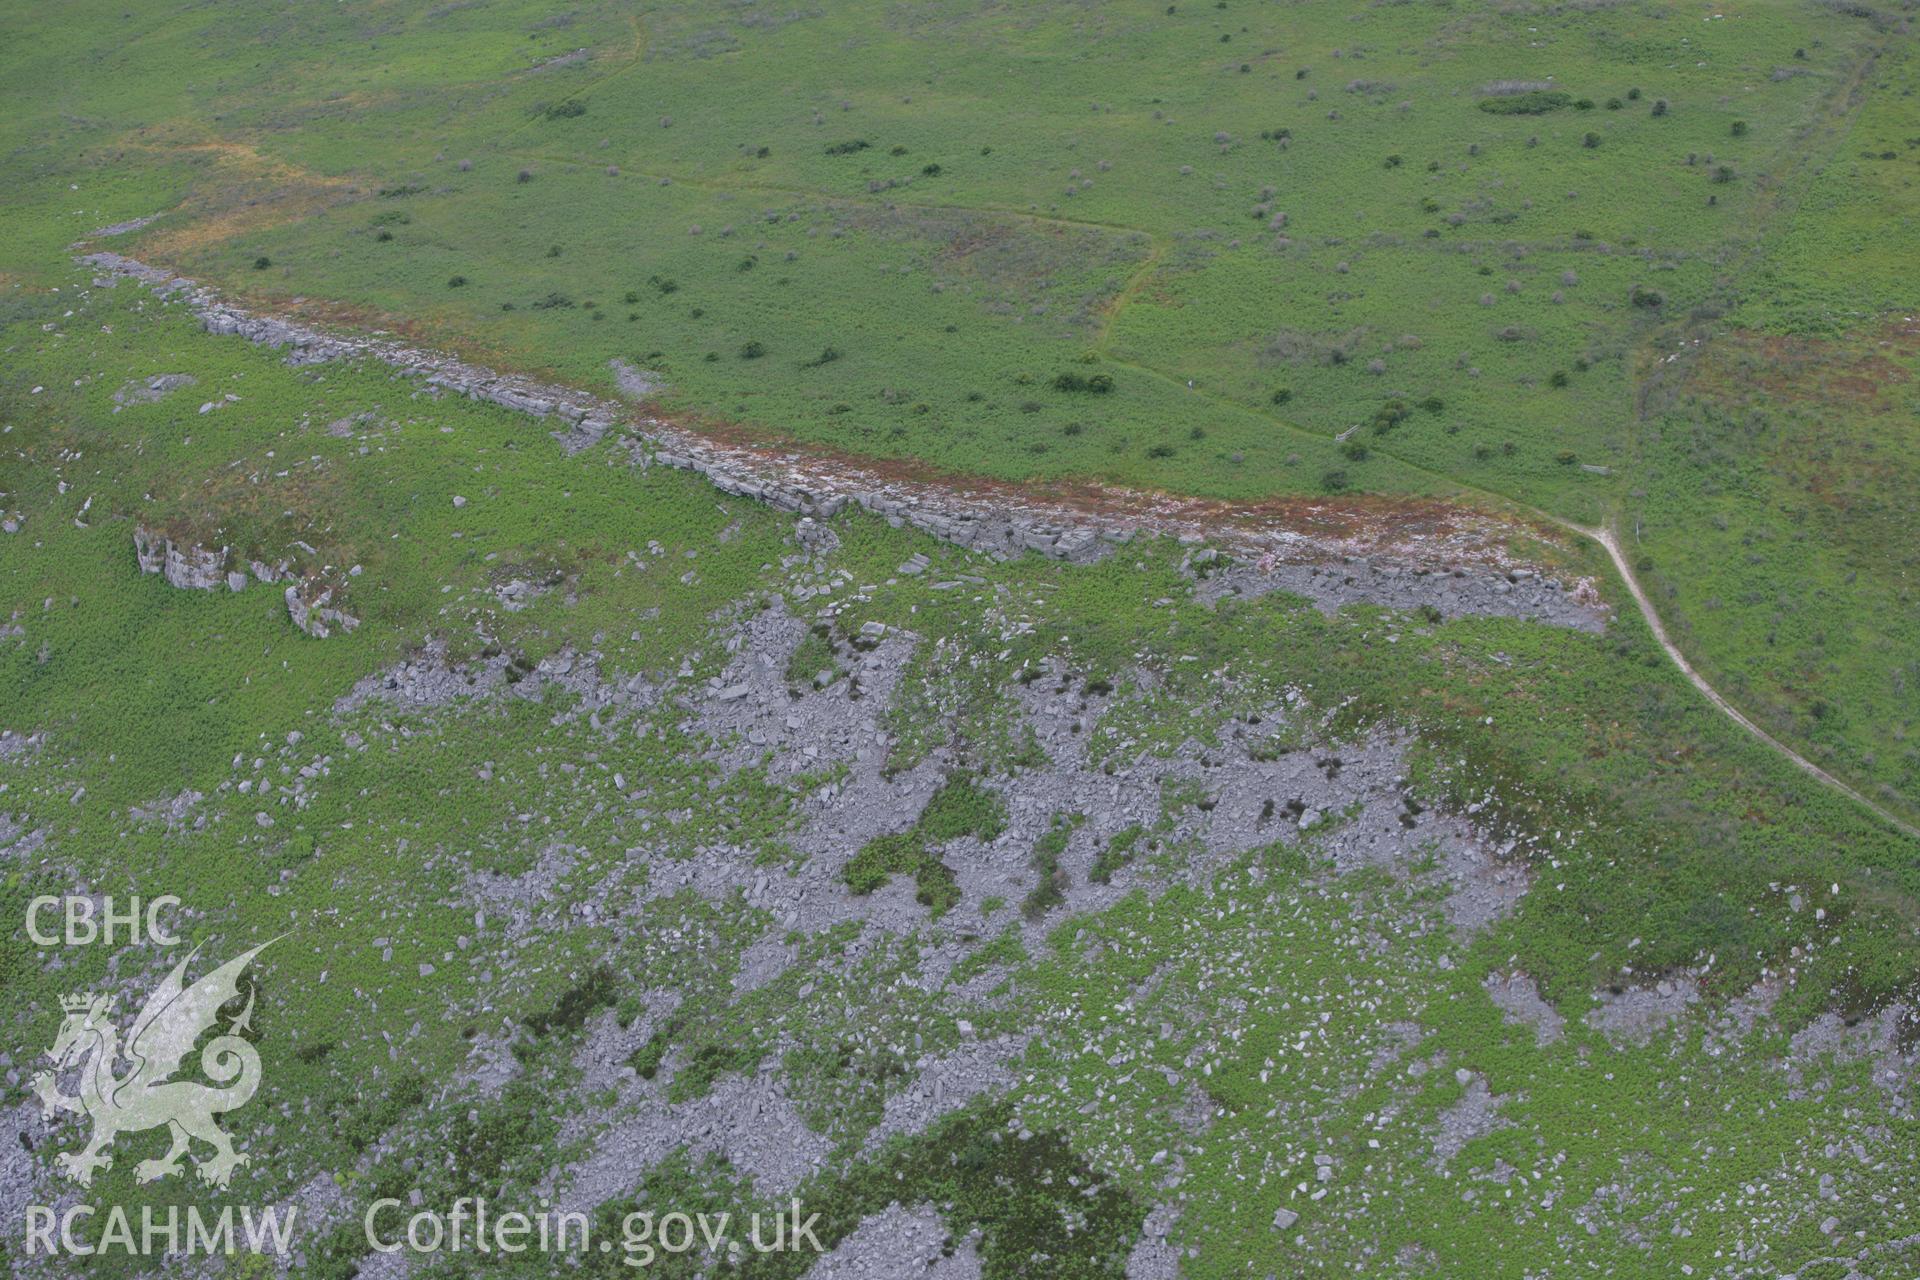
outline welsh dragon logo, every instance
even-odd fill
[[[121,1133],[167,1126],[172,1144],[164,1156],[139,1162],[135,1178],[145,1184],[179,1173],[194,1139],[215,1149],[211,1158],[194,1160],[197,1174],[209,1186],[226,1187],[235,1168],[249,1162],[214,1119],[244,1106],[256,1092],[261,1074],[258,1052],[240,1033],[249,1030],[254,998],[200,1053],[200,1068],[218,1087],[172,1078],[202,1035],[214,1025],[221,1007],[238,997],[238,978],[266,943],[245,952],[187,987],[182,978],[193,954],[181,961],[152,993],[128,1029],[124,1048],[112,1018],[114,997],[85,994],[63,997],[64,1022],[48,1055],[56,1066],[35,1076],[32,1084],[49,1119],[61,1110],[90,1117],[94,1128],[85,1150],[57,1157],[63,1173],[82,1186],[90,1185],[95,1170],[111,1167],[112,1157],[103,1151]],[[79,1095],[60,1094],[55,1073],[80,1068]],[[131,1065],[124,1075],[114,1074],[121,1060]]]

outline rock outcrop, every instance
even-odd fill
[[[297,628],[314,638],[326,638],[337,628],[345,633],[358,628],[359,619],[331,606],[333,592],[331,587],[322,589],[311,601],[304,599],[298,584],[287,586],[284,596],[290,617]]]
[[[137,525],[134,532],[136,557],[142,572],[162,575],[170,585],[180,589],[213,590],[223,586],[232,591],[242,591],[251,583],[246,571],[227,569],[228,547],[217,551],[191,544],[183,546],[166,536]],[[324,587],[309,599],[302,590],[311,590],[313,585],[296,582],[285,588],[284,597],[292,624],[311,637],[324,638],[336,631],[350,632],[359,626],[359,619],[333,606],[333,587]],[[248,567],[262,584],[290,577],[288,565],[269,566],[256,560]]]
[[[115,413],[126,406],[156,403],[175,390],[196,385],[197,379],[187,374],[159,374],[143,379],[136,379],[125,384],[114,393]]]
[[[164,535],[154,533],[143,526],[136,526],[133,535],[138,564],[143,572],[161,574],[174,587],[183,589],[212,590],[224,584],[227,548],[223,547],[216,551],[193,544],[183,546]]]

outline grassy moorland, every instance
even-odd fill
[[[1911,850],[1764,751],[1690,693],[1630,613],[1603,636],[1490,618],[1445,622],[1358,606],[1330,616],[1285,595],[1206,607],[1176,545],[1139,545],[1095,567],[985,562],[862,514],[832,521],[835,545],[682,473],[638,470],[617,439],[570,457],[523,417],[426,393],[378,366],[286,367],[270,352],[200,333],[183,306],[76,274],[5,303],[1,396],[7,512],[21,522],[0,556],[6,722],[45,736],[0,764],[0,811],[46,842],[5,871],[7,909],[72,882],[123,895],[163,884],[193,906],[188,935],[220,952],[286,932],[263,964],[256,1026],[273,1070],[240,1128],[255,1154],[235,1192],[313,1207],[312,1179],[336,1186],[350,1216],[302,1241],[316,1274],[347,1277],[363,1255],[356,1212],[381,1195],[531,1197],[642,1106],[691,1105],[771,1071],[828,1156],[799,1188],[832,1244],[891,1201],[936,1203],[956,1239],[978,1232],[989,1274],[1117,1275],[1156,1204],[1181,1204],[1173,1235],[1193,1275],[1332,1270],[1402,1254],[1410,1274],[1530,1274],[1548,1260],[1606,1258],[1628,1275],[1715,1264],[1736,1240],[1779,1266],[1878,1249],[1905,1232],[1911,1144],[1867,1058],[1806,1037],[1809,1026],[1873,1025],[1920,973]],[[838,872],[862,902],[900,879],[900,928],[783,926],[752,881],[806,873],[804,834],[856,764],[754,750],[703,712],[768,611],[792,610],[805,637],[781,667],[804,719],[877,656],[902,665],[883,706],[891,770],[940,784],[917,822]],[[1405,741],[1408,808],[1472,815],[1522,877],[1510,915],[1456,929],[1440,835],[1409,861],[1356,866],[1367,796],[1222,859],[1205,824],[1245,784],[1178,773],[1191,753],[1323,771],[1327,758],[1365,759],[1382,733]],[[131,567],[134,523],[242,553],[293,548],[299,571],[335,572],[358,629],[317,641],[292,631],[275,589],[180,591]],[[1046,786],[1073,736],[1037,741],[1022,690],[1078,701],[1091,765],[1119,785],[1165,773],[1157,804],[1124,829],[1083,789],[1036,823],[1007,805]],[[1036,1031],[1007,1087],[884,1144],[867,1140],[927,1061]],[[781,1198],[688,1134],[688,1144],[595,1208],[756,1207]],[[40,1038],[59,994],[110,977],[105,950],[48,958],[10,930],[0,1014]],[[341,697],[432,641],[457,665],[504,663],[505,682],[435,707]],[[1638,1042],[1605,1022],[1609,989],[1641,991],[1676,980],[1701,997]],[[991,894],[968,869],[988,842],[1032,833],[1032,872]],[[206,1191],[137,1187],[125,1159],[95,1193],[129,1205],[214,1201]],[[1514,1022],[1486,992],[1519,971],[1553,1004]],[[750,954],[777,942],[793,961],[765,985],[744,982]],[[677,879],[717,858],[734,869],[717,898]],[[512,1063],[512,1084],[489,1092],[475,1070],[490,1045]],[[151,403],[126,398],[159,371],[195,379]],[[862,654],[869,623],[915,639],[910,650]],[[1675,1147],[1666,1136],[1708,1114],[1714,1139]],[[606,1084],[608,1042],[638,1074]],[[799,1274],[792,1258],[754,1260],[749,1274]],[[956,958],[948,978],[924,985],[931,954]]]
[[[301,1238],[308,1272],[346,1280],[366,1261],[356,1214],[381,1195],[520,1200],[585,1185],[593,1212],[808,1202],[831,1245],[892,1202],[926,1208],[989,1275],[1183,1275],[1880,1275],[1914,1234],[1913,1025],[1920,975],[1920,880],[1911,843],[1799,773],[1696,696],[1627,607],[1604,632],[1262,596],[1205,603],[1192,548],[1144,539],[1093,565],[984,560],[853,510],[817,527],[651,466],[619,434],[569,456],[535,422],[358,362],[291,367],[131,284],[96,285],[69,247],[101,226],[158,215],[103,244],[195,274],[254,302],[408,337],[606,392],[616,357],[660,375],[659,408],[716,430],[1020,481],[1092,478],[1208,496],[1419,494],[1612,523],[1684,651],[1762,725],[1896,808],[1919,801],[1915,571],[1915,51],[1892,5],[1141,4],[729,6],[358,3],[131,9],[87,1],[0,15],[0,794],[0,1114],[9,1170],[44,1191],[76,1128],[38,1129],[28,1083],[69,991],[137,986],[163,967],[152,950],[43,952],[18,927],[34,893],[177,893],[188,939],[222,955],[271,937],[256,996],[264,1091],[231,1125],[253,1156],[231,1195],[337,1215]],[[278,584],[193,592],[136,571],[136,526],[325,583],[358,627],[316,640],[292,626]],[[600,1255],[574,1262],[444,1258],[416,1276],[626,1274]],[[195,1184],[136,1185],[133,1139],[93,1194],[125,1205],[218,1201]],[[744,1115],[814,1160],[790,1178],[730,1122]],[[1627,599],[1594,547],[1572,544],[1567,564]],[[925,1110],[956,1061],[991,1083]],[[792,1258],[746,1260],[742,1274],[802,1274]],[[661,1274],[733,1273],[688,1256]]]
[[[1920,250],[1920,185],[1914,171],[1919,123],[1914,50],[1899,43],[1862,76],[1856,108],[1829,154],[1769,231],[1724,324],[1698,331],[1699,344],[1648,385],[1636,476],[1623,516],[1648,559],[1660,605],[1712,678],[1783,737],[1804,742],[1822,765],[1860,780],[1883,801],[1910,810],[1920,782],[1913,690],[1920,674],[1915,578],[1920,530],[1909,496],[1920,481],[1920,394],[1913,388],[1920,342],[1910,274],[1900,266]]]
[[[1691,528],[1706,506],[1732,504],[1754,537],[1790,539],[1795,516],[1748,485],[1676,476],[1660,411],[1669,355],[1746,331],[1868,344],[1914,302],[1903,283],[1913,235],[1912,51],[1893,11],[1782,0],[1729,12],[1641,3],[1569,8],[1119,3],[1030,6],[1018,15],[948,3],[778,11],[746,6],[341,6],[296,20],[272,7],[125,14],[100,4],[8,19],[14,147],[0,271],[44,279],[71,239],[107,222],[160,213],[131,249],[265,302],[415,334],[501,363],[604,390],[615,357],[659,374],[661,405],[691,423],[1005,479],[1091,478],[1226,498],[1347,491],[1514,501],[1585,523],[1632,517],[1672,596],[1727,600],[1726,560]],[[1809,660],[1702,623],[1697,606],[1671,614],[1703,663],[1748,707],[1827,764],[1910,813],[1917,793],[1900,690],[1885,680],[1809,679]],[[1820,568],[1864,586],[1804,615],[1829,635],[1854,628],[1842,600],[1893,602],[1876,671],[1911,669],[1912,601],[1889,566],[1868,555]],[[1821,489],[1871,483],[1845,450],[1810,464]],[[1874,430],[1873,473],[1897,477],[1911,450]],[[1790,585],[1747,582],[1737,594],[1777,600]]]
[[[1615,485],[1560,459],[1615,466],[1629,457],[1631,353],[1649,328],[1715,298],[1717,277],[1752,235],[1768,191],[1879,36],[1871,23],[1787,5],[1709,23],[1630,8],[1555,17],[1472,11],[1119,7],[1004,18],[934,5],[905,15],[855,6],[783,23],[686,6],[618,22],[532,30],[482,100],[422,121],[421,89],[390,84],[464,20],[427,11],[387,21],[368,51],[340,63],[308,44],[312,65],[221,91],[185,114],[245,140],[242,156],[209,142],[192,188],[213,201],[222,182],[302,180],[265,207],[162,219],[139,247],[261,298],[327,298],[470,343],[511,361],[603,386],[614,355],[659,369],[672,406],[862,452],[908,455],[1002,476],[1093,475],[1229,496],[1318,488],[1329,437],[1398,403],[1421,406],[1343,467],[1356,487],[1395,492],[1454,480],[1592,518],[1606,511]],[[1053,391],[1053,379],[1092,359],[1113,382],[1106,394]],[[201,39],[248,48],[269,36],[224,19]],[[174,164],[194,153],[147,125]],[[465,30],[465,41],[497,50],[503,32]],[[1017,101],[1003,92],[1009,64],[1025,71]],[[588,56],[542,63],[540,55],[578,44]]]

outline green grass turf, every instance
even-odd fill
[[[1049,660],[1116,685],[1112,708],[1087,728],[1096,762],[1150,761],[1189,738],[1220,744],[1250,711],[1297,699],[1276,751],[1407,730],[1415,790],[1530,845],[1534,888],[1511,919],[1457,943],[1422,878],[1330,872],[1322,842],[1345,818],[1226,866],[1215,880],[1059,921],[1043,945],[953,936],[938,918],[872,945],[848,927],[790,939],[795,963],[766,987],[736,990],[744,949],[778,925],[739,896],[664,895],[627,931],[599,919],[516,937],[505,906],[476,903],[480,878],[550,875],[553,900],[604,905],[702,848],[732,847],[746,866],[780,864],[815,775],[776,783],[760,763],[728,775],[671,700],[641,723],[598,726],[573,694],[417,711],[333,708],[352,683],[434,636],[469,654],[488,641],[527,660],[592,647],[615,678],[720,671],[732,622],[795,584],[793,522],[676,472],[635,470],[613,440],[570,458],[525,417],[424,391],[380,366],[285,367],[273,352],[201,333],[183,307],[68,272],[4,304],[0,492],[23,526],[0,544],[0,676],[7,727],[44,731],[40,749],[0,762],[0,809],[48,831],[50,866],[9,866],[0,904],[16,921],[28,895],[81,884],[123,895],[163,884],[193,907],[186,936],[217,951],[292,931],[262,958],[257,1019],[268,1083],[235,1125],[254,1157],[232,1194],[271,1201],[334,1174],[353,1210],[391,1193],[531,1199],[544,1172],[574,1155],[562,1127],[599,1105],[579,1094],[580,1044],[589,1020],[648,1018],[682,1100],[777,1056],[797,1106],[837,1149],[801,1194],[837,1238],[894,1196],[940,1204],[957,1234],[981,1227],[991,1275],[1029,1274],[1043,1251],[1067,1274],[1114,1275],[1177,1155],[1186,1205],[1176,1236],[1198,1274],[1347,1267],[1409,1248],[1435,1274],[1521,1275],[1577,1250],[1628,1271],[1710,1266],[1733,1242],[1761,1238],[1784,1269],[1827,1254],[1826,1213],[1873,1245],[1907,1233],[1909,1142],[1862,1063],[1812,1062],[1804,1093],[1778,1067],[1789,1033],[1823,1010],[1884,1008],[1920,973],[1911,850],[1745,737],[1692,693],[1629,614],[1605,637],[1499,620],[1428,621],[1363,607],[1330,616],[1281,595],[1210,610],[1191,600],[1177,547],[1144,543],[1090,568],[1028,558],[996,566],[856,512],[834,520],[842,636],[872,620],[922,637],[889,719],[902,768],[945,746],[965,765],[920,830],[928,843],[997,827],[976,786],[1047,765],[1006,729],[1017,673]],[[191,593],[134,570],[135,522],[265,555],[304,540],[362,627],[321,641],[294,633],[272,589]],[[1770,972],[1783,983],[1777,1021],[1732,1050],[1708,1043],[1705,1012],[1646,1049],[1618,1048],[1580,1022],[1598,988],[1709,961],[1706,995],[1715,1009]],[[1049,1027],[1009,1092],[879,1153],[859,1154],[918,1051],[958,1051],[963,1014],[981,1036]],[[76,951],[55,968],[15,930],[0,951],[0,1013],[29,1046],[50,1040],[58,995],[109,978],[107,950]],[[677,1155],[611,1205],[751,1207],[767,1198],[736,1171]],[[1480,984],[1516,966],[1534,975],[1571,1021],[1556,1046],[1502,1021]],[[1509,1122],[1435,1167],[1430,1128],[1465,1092],[1456,1070],[1483,1076]],[[444,1094],[480,1039],[513,1041],[523,1080],[494,1097]],[[1004,967],[977,999],[919,987],[922,946],[978,946],[954,982]],[[137,1187],[123,1158],[96,1193],[121,1204],[215,1202],[195,1187]],[[359,1255],[357,1218],[310,1250],[315,1274],[345,1276]],[[199,380],[156,404],[112,410],[122,384],[161,371]],[[513,612],[494,594],[504,578],[555,576],[557,587]],[[1178,866],[1156,826],[1134,841],[1134,862]],[[1416,1056],[1393,1057],[1401,1022],[1427,1030]],[[1316,1154],[1337,1161],[1328,1198],[1314,1201]],[[1838,1178],[1837,1210],[1807,1191],[1824,1171]],[[1843,1155],[1856,1138],[1887,1154],[1877,1168]],[[983,579],[970,593],[934,589],[962,571]],[[916,551],[933,563],[914,579],[894,568]],[[1204,797],[1170,787],[1169,814]],[[1492,1182],[1500,1160],[1528,1182]],[[1712,1141],[1671,1141],[1710,1122]]]
[[[1166,4],[1113,5],[712,7],[342,5],[302,15],[246,3],[213,12],[82,5],[3,18],[11,147],[0,205],[0,270],[16,289],[57,279],[68,242],[109,221],[164,215],[126,246],[271,305],[314,299],[334,319],[386,327],[605,392],[615,357],[662,374],[661,406],[695,425],[1021,482],[1089,478],[1229,499],[1349,491],[1515,502],[1641,531],[1661,569],[1656,601],[1736,700],[1909,813],[1917,798],[1901,696],[1879,673],[1910,668],[1911,601],[1898,554],[1832,557],[1786,581],[1759,563],[1741,573],[1695,525],[1710,506],[1742,534],[1779,544],[1795,537],[1794,504],[1719,476],[1704,495],[1661,415],[1692,351],[1736,328],[1866,343],[1911,310],[1915,133],[1912,39],[1888,12],[1782,0],[1714,13],[1640,2],[1547,10],[1494,6]],[[1811,692],[1810,658],[1701,621],[1698,601],[1794,595],[1794,582],[1852,576],[1858,591],[1810,596],[1797,611],[1836,666]],[[1883,414],[1833,416],[1875,453],[1845,447],[1802,467],[1813,488],[1896,490],[1912,458],[1897,399]],[[1880,548],[1912,538],[1849,509],[1837,523]],[[1533,84],[1541,114],[1482,110]],[[1110,379],[1106,393],[1055,389],[1061,374]],[[1736,468],[1767,468],[1764,453],[1723,440]]]
[[[100,224],[166,211],[131,247],[268,302],[317,298],[359,318],[605,391],[612,356],[663,372],[670,410],[764,435],[1021,480],[1087,476],[1237,498],[1326,489],[1515,498],[1585,522],[1614,516],[1683,649],[1761,722],[1894,803],[1914,802],[1913,312],[1915,114],[1911,38],[1873,16],[1784,1],[1740,9],[1261,6],[665,8],[379,5],[143,10],[89,3],[0,15],[6,138],[0,201],[0,506],[26,524],[0,540],[0,727],[47,732],[40,751],[0,762],[0,810],[47,828],[57,870],[7,869],[0,904],[14,921],[32,892],[171,890],[194,907],[188,937],[220,950],[294,930],[263,958],[258,1016],[267,1088],[235,1125],[256,1157],[236,1191],[263,1200],[336,1173],[353,1207],[398,1190],[530,1198],[582,1108],[575,1057],[588,1018],[643,1018],[655,992],[680,999],[654,1032],[680,1098],[777,1057],[799,1109],[839,1149],[802,1193],[837,1237],[893,1197],[941,1204],[956,1235],[980,1227],[989,1274],[1112,1274],[1157,1197],[1187,1197],[1175,1238],[1195,1275],[1376,1271],[1385,1257],[1425,1275],[1711,1271],[1745,1248],[1782,1273],[1912,1232],[1912,1137],[1860,1062],[1816,1065],[1805,1092],[1780,1068],[1788,1034],[1828,1007],[1855,1015],[1911,994],[1920,968],[1913,849],[1740,734],[1672,673],[1630,612],[1603,638],[1485,619],[1439,625],[1359,607],[1330,618],[1285,597],[1211,612],[1188,602],[1175,548],[1147,545],[1085,570],[1030,559],[994,567],[861,515],[834,522],[860,602],[837,625],[878,621],[924,637],[890,722],[901,767],[958,747],[976,778],[1045,766],[1018,733],[1006,690],[1043,659],[1116,683],[1114,706],[1087,730],[1099,761],[1147,760],[1295,691],[1306,709],[1284,750],[1390,727],[1419,735],[1410,763],[1420,794],[1546,844],[1515,916],[1455,946],[1424,883],[1328,873],[1314,842],[1256,852],[1215,882],[1067,920],[1031,955],[1015,930],[978,944],[953,981],[1001,968],[1002,985],[962,1007],[981,1035],[1053,1027],[1008,1094],[871,1158],[857,1149],[905,1080],[914,1036],[939,1053],[963,1044],[948,997],[919,990],[921,947],[954,942],[940,921],[868,949],[844,930],[793,940],[795,965],[758,992],[735,991],[744,949],[775,924],[740,898],[663,897],[629,935],[586,922],[521,943],[474,915],[473,877],[536,875],[557,842],[574,851],[552,892],[584,904],[645,883],[625,794],[644,782],[659,865],[721,842],[774,867],[820,778],[721,772],[670,710],[638,732],[600,733],[568,694],[419,715],[331,712],[337,696],[430,637],[538,659],[590,646],[620,675],[719,671],[729,622],[791,585],[792,523],[677,473],[636,474],[611,444],[569,459],[524,418],[423,393],[377,366],[291,370],[128,285],[86,299],[66,245]],[[299,541],[361,628],[321,642],[294,633],[276,591],[181,593],[133,570],[134,522],[272,560]],[[1700,1013],[1648,1049],[1619,1049],[1580,1023],[1595,990],[1708,960],[1711,1008],[1780,976],[1779,1022],[1726,1050]],[[0,952],[0,1009],[22,1061],[51,1038],[56,996],[110,976],[100,950],[53,969],[13,931]],[[676,1155],[633,1187],[632,1204],[748,1208],[765,1198],[734,1170]],[[1456,1068],[1483,1075],[1512,1122],[1434,1168],[1428,1126],[1464,1093]],[[1523,967],[1571,1020],[1556,1046],[1501,1021],[1481,981]],[[492,1099],[437,1099],[480,1038],[515,1037],[528,1082]],[[1532,117],[1480,110],[1484,85],[1545,77],[1596,104]],[[159,404],[111,411],[123,383],[167,371],[199,379]],[[127,1205],[211,1196],[137,1188],[123,1159],[101,1193]],[[1427,1029],[1419,1057],[1375,1068],[1399,1020]],[[348,1275],[358,1226],[313,1252],[315,1274]],[[1177,866],[1150,826],[1112,861]],[[515,612],[495,592],[515,577],[556,587]],[[1107,393],[1055,389],[1059,373],[1112,377]],[[1338,1162],[1328,1199],[1313,1202],[1315,1154]],[[971,594],[930,589],[961,570],[987,579]],[[894,567],[918,550],[935,568],[909,582]],[[915,866],[945,903],[933,847]],[[1009,643],[996,610],[1034,624]]]

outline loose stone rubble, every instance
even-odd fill
[[[193,376],[185,374],[161,374],[129,382],[114,392],[115,413],[127,406],[156,403],[174,390],[195,385],[198,381]]]
[[[1531,1025],[1535,1032],[1536,1043],[1543,1047],[1558,1041],[1564,1033],[1565,1019],[1541,994],[1534,980],[1524,973],[1490,974],[1484,984],[1493,1003],[1502,1010],[1504,1022],[1515,1025]]]
[[[758,1188],[777,1199],[792,1193],[808,1175],[824,1166],[833,1144],[807,1127],[797,1113],[778,1069],[769,1063],[751,1077],[729,1076],[717,1082],[706,1096],[679,1103],[667,1102],[653,1083],[635,1078],[626,1082],[626,1092],[646,1095],[639,1106],[594,1137],[590,1156],[568,1171],[555,1201],[561,1208],[585,1211],[629,1190],[635,1171],[650,1168],[679,1147],[722,1153],[733,1167],[752,1175]]]
[[[954,872],[960,899],[942,920],[952,936],[926,938],[914,985],[966,1007],[1000,979],[991,969],[973,982],[948,985],[949,974],[988,936],[987,901],[1019,901],[1036,883],[1030,852],[1056,813],[1097,803],[1060,856],[1070,880],[1060,905],[1021,924],[1033,946],[1068,912],[1096,912],[1139,890],[1156,896],[1175,882],[1203,883],[1240,852],[1280,836],[1296,841],[1323,831],[1336,871],[1372,866],[1409,869],[1428,852],[1455,931],[1471,935],[1513,908],[1527,880],[1469,821],[1406,806],[1404,744],[1389,736],[1341,745],[1339,756],[1303,749],[1265,760],[1250,737],[1218,750],[1191,744],[1167,759],[1102,771],[1087,760],[1087,736],[1075,724],[1096,714],[1109,696],[1081,688],[1060,668],[1020,688],[1019,711],[1052,763],[990,784],[1006,804],[1007,830],[990,842],[959,838],[937,851]],[[645,886],[595,899],[594,917],[618,931],[633,929],[645,904],[691,889],[717,903],[739,893],[747,906],[770,912],[770,930],[744,951],[739,991],[764,985],[792,961],[785,938],[858,922],[862,949],[926,928],[929,917],[905,875],[869,894],[854,894],[841,877],[847,861],[869,838],[910,825],[937,789],[949,763],[939,754],[889,776],[885,715],[919,641],[902,631],[872,636],[847,676],[800,690],[785,674],[807,624],[777,601],[735,625],[730,666],[704,683],[632,689],[589,654],[554,654],[515,685],[506,684],[500,655],[452,667],[438,643],[366,681],[335,706],[343,714],[374,701],[424,709],[470,697],[536,697],[542,681],[564,680],[604,717],[670,700],[685,708],[686,724],[728,774],[764,759],[789,773],[845,765],[844,777],[808,798],[791,844],[800,858],[791,866],[751,866],[741,851],[715,845],[686,858],[652,858]],[[752,1076],[727,1078],[697,1102],[667,1100],[680,1060],[671,1051],[652,1080],[623,1065],[670,1012],[671,1000],[624,1027],[602,1018],[581,1050],[581,1096],[612,1099],[583,1112],[570,1135],[590,1139],[586,1158],[556,1174],[552,1191],[561,1203],[591,1207],[681,1144],[720,1154],[763,1189],[792,1189],[826,1159],[832,1144],[798,1114],[776,1067],[787,1046],[776,1045]],[[1031,1034],[978,1035],[964,1022],[958,1047],[913,1055],[908,1078],[885,1098],[879,1121],[861,1137],[861,1150],[929,1130],[942,1116],[1015,1085]],[[577,851],[555,846],[523,877],[474,877],[474,903],[517,939],[562,926],[569,909],[559,887],[578,864]],[[1187,812],[1167,837],[1185,850],[1175,863],[1145,857],[1095,884],[1088,873],[1099,845],[1129,823],[1154,822],[1169,778],[1202,785],[1213,799]],[[1493,1123],[1500,1100],[1474,1096],[1435,1138],[1444,1158]],[[505,1047],[483,1038],[475,1047],[466,1084],[483,1094],[504,1084]],[[1138,1275],[1168,1274],[1165,1232],[1138,1251]],[[1203,1132],[1212,1116],[1196,1106],[1186,1129]]]
[[[1616,1044],[1644,1045],[1663,1027],[1682,1015],[1687,1008],[1701,1001],[1699,986],[1691,977],[1674,978],[1660,979],[1654,986],[1625,988],[1617,992],[1604,991],[1597,994],[1595,1007],[1587,1013],[1586,1022]]]
[[[1504,1095],[1496,1095],[1491,1092],[1484,1077],[1461,1067],[1454,1075],[1465,1091],[1461,1098],[1438,1115],[1434,1135],[1434,1166],[1443,1169],[1471,1142],[1486,1136],[1510,1123],[1499,1115],[1500,1109],[1514,1099]]]
[[[1329,615],[1345,605],[1362,602],[1409,610],[1430,608],[1446,619],[1468,616],[1509,616],[1597,633],[1604,630],[1608,612],[1600,606],[1589,582],[1576,583],[1571,589],[1528,568],[1515,568],[1503,574],[1426,568],[1365,557],[1350,557],[1339,563],[1275,563],[1264,566],[1237,564],[1201,579],[1195,596],[1211,606],[1224,599],[1249,599],[1280,590],[1305,597]]]
[[[892,1280],[909,1276],[931,1280],[979,1280],[984,1268],[973,1236],[961,1241],[950,1255],[945,1251],[949,1232],[939,1212],[930,1204],[908,1209],[896,1203],[879,1213],[869,1216],[833,1250],[825,1255],[806,1273],[806,1280]]]

